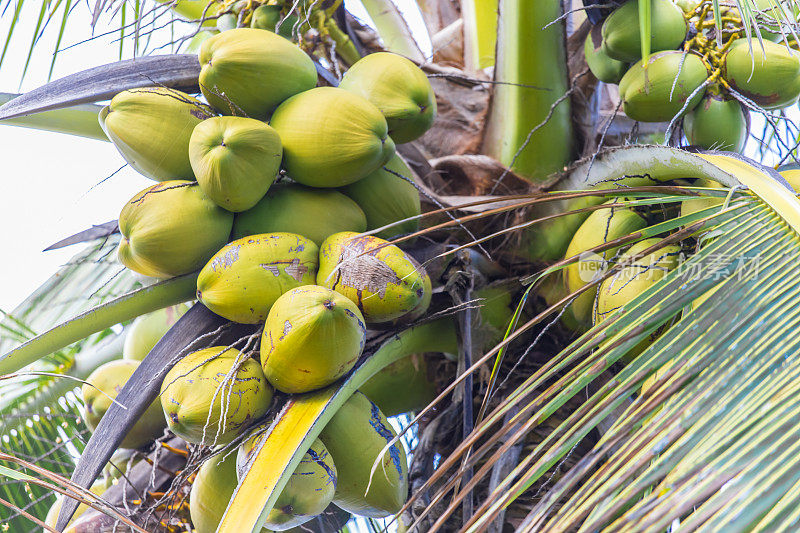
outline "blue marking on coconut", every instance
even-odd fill
[[[371,408],[371,412],[370,423],[377,433],[381,436],[388,442],[394,438],[394,435],[392,431],[384,425],[381,419],[382,415],[377,405],[370,400]],[[402,468],[400,460],[400,455],[398,447],[398,442],[389,449],[389,453],[393,463],[398,473],[402,478]]]
[[[316,453],[316,451],[310,448],[307,453],[312,459],[312,460],[318,464],[324,469],[328,476],[328,483],[332,483],[335,489],[337,485],[337,477],[335,473],[319,454]],[[326,456],[328,455],[326,452]]]

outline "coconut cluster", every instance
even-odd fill
[[[639,0],[628,0],[615,10],[599,25],[593,27],[585,42],[584,51],[588,67],[600,81],[618,85],[623,112],[631,119],[644,122],[664,122],[682,119],[684,133],[689,144],[710,149],[741,151],[748,136],[748,109],[776,110],[794,104],[800,95],[800,57],[791,31],[782,29],[774,2],[767,0],[753,0],[750,10],[757,15],[759,33],[745,21],[735,2],[719,1],[721,28],[716,27],[714,6],[710,0],[651,0],[651,54],[645,63],[641,56],[642,42],[639,21]]]
[[[241,441],[238,475],[235,462],[217,457],[206,461],[194,481],[189,504],[196,531],[214,531],[247,464],[258,460],[260,428],[277,395],[310,393],[345,379],[364,352],[368,328],[411,323],[425,314],[433,292],[430,278],[419,263],[385,238],[417,230],[421,203],[409,168],[395,152],[395,145],[419,138],[431,126],[437,110],[434,94],[425,74],[410,61],[393,53],[366,55],[346,72],[339,87],[318,86],[317,69],[311,57],[273,29],[274,9],[264,5],[252,12],[251,27],[225,30],[205,40],[199,50],[201,96],[197,97],[166,87],[137,88],[117,94],[100,114],[100,123],[122,156],[137,171],[158,182],[133,196],[121,209],[119,261],[144,277],[167,278],[197,272],[197,303],[231,321],[262,326],[259,344],[242,347],[212,346],[182,356],[165,376],[160,395],[122,445],[142,448],[169,430],[189,443],[214,449]],[[396,444],[383,453],[383,467],[370,480],[369,469],[395,434],[378,404],[357,392],[328,424],[285,487],[265,526],[271,530],[288,530],[318,515],[332,502],[353,513],[376,517],[398,512],[407,496],[407,463],[402,446]],[[124,360],[100,367],[84,390],[86,423],[92,428],[139,363],[188,307],[182,305],[139,318],[129,329]],[[388,399],[392,415],[420,404],[416,399],[398,403],[395,393],[387,396],[380,372],[367,387],[377,399]],[[424,371],[397,367],[387,371],[386,380],[407,374],[420,383],[420,397],[430,398],[432,385]]]

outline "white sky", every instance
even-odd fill
[[[43,249],[58,240],[96,224],[117,218],[122,204],[138,191],[154,183],[127,167],[106,182],[98,184],[125,163],[111,143],[16,127],[0,126],[0,159],[3,163],[2,188],[0,195],[0,309],[10,311],[55,272],[59,266],[80,250],[80,245],[44,253]],[[0,92],[23,92],[45,84],[57,33],[57,23],[48,28],[37,45],[22,87],[19,82],[38,15],[38,2],[27,2],[15,30],[13,40],[0,70]],[[60,52],[52,79],[118,59],[118,47],[112,35]],[[70,18],[61,48],[89,36],[89,16],[86,2],[80,1]],[[412,26],[420,29],[422,22],[413,0],[398,0],[397,4],[411,17]],[[11,21],[12,6],[0,19],[0,48],[5,40]],[[348,8],[362,19],[366,16],[358,1],[347,1]],[[108,19],[102,17],[96,33],[108,31],[103,25]],[[125,58],[130,57],[130,51],[126,50]]]

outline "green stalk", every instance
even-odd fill
[[[464,39],[464,65],[467,70],[476,71],[494,65],[497,39],[498,0],[462,0],[462,15],[464,23],[463,29]]]
[[[140,315],[193,299],[196,291],[197,272],[160,282],[144,288],[136,290],[94,308],[35,337],[0,357],[0,375],[15,372],[45,356],[91,335],[124,321],[130,320]]]
[[[541,28],[562,15],[560,0],[538,0],[533,6],[530,0],[500,0],[497,39],[497,54],[495,72],[495,86],[482,150],[514,171],[534,182],[541,182],[551,174],[561,170],[569,163],[573,155],[573,136],[569,98],[564,97],[568,87],[568,76],[563,23],[556,23],[545,30]]]
[[[391,0],[360,0],[371,18],[386,49],[390,51],[404,56],[416,62],[423,62],[425,58],[413,37],[411,31],[401,13]]]
[[[84,104],[62,109],[54,110],[16,118],[0,121],[2,125],[20,126],[29,128],[68,134],[100,140],[109,141],[100,127],[97,116],[102,106]],[[12,93],[0,93],[0,106],[20,95]]]
[[[326,28],[331,39],[335,42],[336,46],[335,52],[351,66],[361,58],[356,46],[347,34],[341,30],[336,22],[333,18],[328,18],[325,22]]]

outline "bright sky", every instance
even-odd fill
[[[0,302],[0,309],[10,311],[54,273],[59,266],[80,250],[79,246],[44,253],[43,249],[58,240],[96,224],[117,218],[122,204],[137,192],[154,183],[127,167],[105,182],[99,183],[125,164],[111,143],[16,127],[0,126],[0,156],[3,162],[3,191],[0,195]],[[25,4],[22,17],[14,31],[14,37],[0,71],[0,92],[23,92],[45,84],[57,35],[57,24],[47,29],[37,45],[22,87],[19,84],[38,14],[36,2]],[[114,42],[116,35],[102,37],[59,53],[53,79],[118,59],[118,44]],[[62,48],[88,37],[90,18],[84,2],[79,2],[70,18],[68,29],[62,41]],[[414,0],[398,0],[397,4],[410,18],[413,27],[420,29],[422,22]],[[11,21],[12,6],[0,19],[0,42],[5,40]],[[357,0],[345,2],[352,13],[365,20],[366,14]],[[108,31],[103,25],[108,19],[102,17],[96,33]],[[162,33],[162,40],[169,37],[168,31]]]

